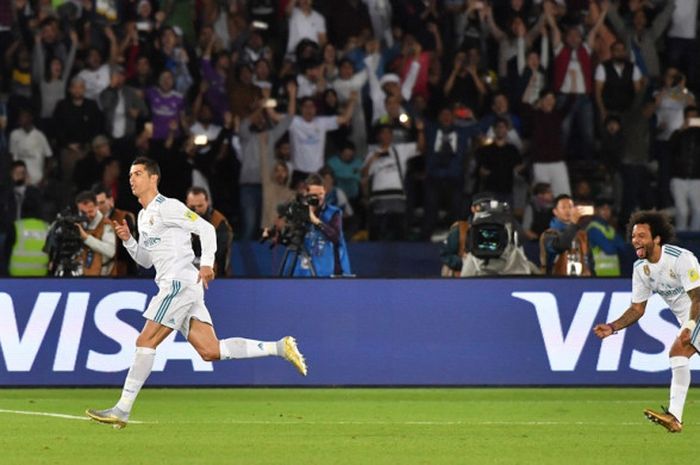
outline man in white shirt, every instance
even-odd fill
[[[408,160],[423,153],[425,148],[424,126],[421,120],[416,120],[416,127],[418,134],[417,143],[394,143],[392,127],[388,125],[381,125],[376,128],[378,146],[371,146],[362,169],[362,175],[370,178],[370,200],[369,233],[370,240],[404,240],[407,232],[407,201],[405,185],[405,178]]]
[[[116,64],[118,52],[118,47],[116,38],[111,28],[108,27],[104,29],[105,35],[108,39],[110,44],[110,53],[108,63],[103,63],[103,59],[100,51],[94,47],[89,49],[86,62],[88,66],[77,74],[85,83],[85,97],[98,102],[100,93],[110,85],[110,65]]]
[[[286,8],[286,12],[289,19],[289,36],[287,46],[287,55],[292,55],[300,41],[304,39],[308,39],[322,46],[326,43],[327,38],[326,31],[326,25],[324,17],[319,13],[312,9],[312,0],[290,0]]]
[[[47,139],[44,134],[33,125],[33,115],[31,111],[27,109],[20,109],[18,117],[18,121],[19,127],[15,129],[10,133],[9,150],[14,160],[22,160],[26,164],[28,175],[28,185],[38,186],[44,178],[45,166],[45,160],[53,155]]]
[[[292,161],[294,165],[294,171],[292,177],[292,184],[293,188],[300,182],[305,180],[309,174],[315,173],[323,167],[326,133],[337,129],[341,125],[347,124],[351,120],[357,98],[357,93],[353,93],[348,101],[347,105],[342,114],[337,116],[316,117],[316,107],[313,99],[309,97],[303,98],[300,103],[301,111],[301,116],[295,116],[289,128],[292,153]]]
[[[644,414],[650,420],[664,427],[670,432],[681,432],[683,410],[691,378],[689,359],[697,352],[700,345],[700,327],[696,324],[700,313],[700,265],[691,251],[667,244],[673,239],[674,232],[669,220],[664,214],[654,211],[639,211],[632,216],[629,223],[632,244],[639,259],[634,265],[632,284],[632,304],[617,320],[608,323],[595,325],[593,332],[601,339],[612,335],[638,321],[644,314],[648,299],[655,293],[659,294],[675,316],[681,327],[670,349],[670,364],[672,373],[669,407],[662,412],[645,409]]]
[[[179,201],[159,194],[157,187],[160,180],[160,169],[157,162],[140,156],[133,161],[129,175],[132,192],[143,207],[138,216],[139,240],[134,239],[125,221],[115,225],[116,233],[131,256],[138,264],[147,268],[154,267],[159,291],[143,314],[147,321],[136,341],[135,359],[127,376],[121,398],[113,408],[99,411],[90,408],[85,413],[94,420],[121,428],[126,427],[131,409],[141,388],[151,372],[157,346],[174,330],[179,330],[205,361],[280,356],[292,363],[303,376],[307,374],[306,363],[293,338],[288,336],[278,341],[266,342],[240,338],[217,339],[210,315],[204,303],[204,291],[215,277],[213,267],[216,249],[216,235],[214,227]],[[191,244],[191,233],[200,236],[201,254],[199,271],[193,264],[195,256]]]

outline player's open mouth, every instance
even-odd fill
[[[642,259],[645,254],[645,248],[642,246],[640,246],[635,248],[635,251],[638,257]]]

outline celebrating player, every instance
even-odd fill
[[[659,412],[649,409],[644,410],[645,416],[650,420],[664,427],[670,432],[681,432],[683,410],[691,378],[689,359],[700,348],[700,326],[696,327],[697,321],[700,314],[700,267],[697,259],[692,252],[679,247],[667,245],[675,233],[667,217],[659,212],[642,211],[634,214],[629,221],[632,244],[639,259],[634,265],[632,303],[619,319],[609,323],[596,325],[593,330],[596,335],[602,339],[636,322],[643,316],[648,298],[655,292],[661,296],[679,321],[681,328],[670,350],[670,364],[672,371],[669,408]]]
[[[159,291],[143,314],[147,321],[137,340],[135,357],[126,379],[121,397],[113,408],[98,411],[91,409],[85,411],[90,418],[120,428],[126,426],[131,409],[140,390],[151,372],[157,346],[174,330],[179,330],[200,355],[206,361],[252,358],[275,355],[280,356],[292,363],[302,375],[307,375],[307,370],[304,358],[298,350],[294,338],[288,336],[278,341],[266,342],[240,338],[217,339],[210,315],[204,303],[203,291],[214,278],[213,266],[216,248],[216,234],[213,226],[188,209],[180,201],[160,195],[157,188],[160,177],[160,168],[156,162],[141,156],[132,163],[129,176],[132,191],[143,208],[138,214],[139,241],[133,238],[126,223],[115,224],[116,233],[131,256],[138,264],[147,268],[154,266]],[[202,245],[201,264],[199,271],[193,265],[194,254],[191,245],[191,233],[198,234]]]

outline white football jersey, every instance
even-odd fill
[[[215,228],[208,222],[190,210],[180,201],[158,194],[138,215],[139,238],[138,243],[133,237],[123,244],[136,263],[146,268],[155,267],[156,271],[155,281],[158,285],[175,280],[191,284],[197,282],[199,274],[197,268],[193,265],[194,255],[191,244],[191,233],[199,235],[202,249],[200,266],[213,266],[216,249],[216,237]]]
[[[697,259],[693,253],[685,249],[669,245],[663,245],[660,260],[656,263],[651,263],[647,259],[639,260],[634,264],[632,302],[639,303],[647,301],[653,293],[659,294],[667,304],[678,320],[682,324],[688,319],[691,303],[687,292],[700,286],[700,267]]]

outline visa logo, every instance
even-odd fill
[[[49,326],[59,313],[59,304],[65,295],[65,304],[53,362],[53,372],[74,372],[80,350],[87,350],[86,369],[98,372],[117,372],[129,369],[133,360],[136,339],[140,331],[118,318],[122,311],[143,312],[146,307],[147,296],[144,292],[120,291],[106,295],[96,303],[90,303],[90,292],[39,292],[28,320],[22,332],[18,328],[17,315],[12,297],[7,293],[0,291],[0,351],[8,372],[30,372],[46,337]],[[157,348],[153,371],[163,371],[169,360],[190,360],[194,371],[213,371],[212,363],[203,361],[187,341],[174,341],[177,332],[173,331]],[[115,342],[120,349],[116,352],[104,353],[81,346],[87,314],[92,305],[95,311],[90,312],[94,325],[101,334]]]
[[[631,292],[613,292],[607,309],[601,308],[606,292],[583,292],[573,319],[567,330],[563,328],[557,299],[554,293],[546,292],[512,292],[512,296],[530,303],[534,308],[551,370],[566,372],[575,370],[586,343],[600,346],[596,369],[600,372],[611,372],[618,371],[625,341],[626,329],[621,331],[600,341],[591,331],[595,324],[613,321],[620,317],[629,307],[631,300]],[[655,294],[649,299],[643,317],[636,323],[642,331],[662,345],[663,349],[654,353],[647,353],[633,348],[629,364],[630,369],[642,372],[656,372],[669,370],[669,350],[679,331],[679,326],[668,322],[661,315],[668,307],[661,297]],[[691,362],[691,369],[700,369],[700,357],[692,357]]]

